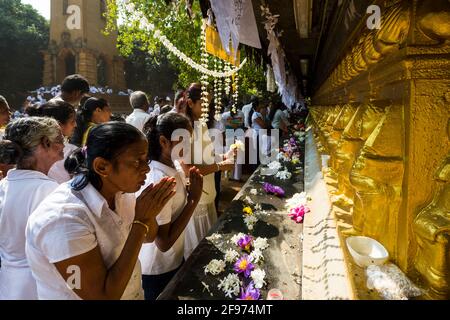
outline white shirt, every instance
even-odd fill
[[[256,121],[256,119],[261,118],[259,119],[264,120],[262,114],[258,112],[255,111],[252,116],[252,128],[257,132],[259,132],[260,128],[261,130],[262,128]]]
[[[242,111],[244,115],[244,124],[246,128],[250,128],[251,126],[249,116],[250,112],[252,108],[252,104],[248,104],[242,107]]]
[[[23,170],[18,170],[14,169],[9,171],[6,178],[0,182],[0,254],[1,258],[0,285],[0,299],[37,299],[36,290],[36,285],[29,268],[25,250],[25,230],[28,219],[31,214],[46,197],[59,186],[58,184],[42,173],[37,171]]]
[[[151,170],[147,175],[145,186],[136,194],[137,198],[151,183],[155,184],[165,177],[174,177],[176,180],[176,195],[169,201],[156,218],[158,225],[162,226],[170,223],[176,220],[182,212],[187,202],[186,181],[184,176],[184,172],[177,162],[174,162],[176,169],[169,167],[158,161],[153,161],[149,164]],[[166,273],[177,269],[182,263],[184,252],[184,246],[185,232],[183,231],[173,245],[166,253],[159,250],[155,243],[147,243],[142,246],[139,256],[142,268],[142,273],[146,275],[157,275]]]
[[[277,110],[274,116],[274,118],[272,122],[272,127],[275,129],[280,129],[281,122],[284,122],[287,126],[287,124],[285,121],[285,115],[283,111],[279,110]]]
[[[141,109],[134,109],[133,113],[130,114],[126,119],[126,123],[133,125],[135,127],[141,131],[143,131],[144,126],[151,117],[148,113]]]
[[[153,109],[153,110],[150,115],[151,117],[155,116],[159,116],[160,115],[160,111],[161,107],[160,108],[159,104],[156,104]]]
[[[134,194],[128,194],[118,193],[115,198],[116,210],[112,212],[103,196],[90,184],[79,192],[72,190],[69,183],[64,183],[42,203],[30,217],[26,231],[26,251],[30,267],[36,280],[39,299],[48,300],[76,300],[80,299],[68,286],[53,264],[88,252],[99,246],[106,268],[110,268],[120,256],[129,234],[134,220],[136,199]],[[143,299],[143,293],[141,285],[141,272],[139,260],[137,261],[129,282],[122,297],[123,300]]]
[[[69,174],[65,169],[64,167],[64,163],[67,158],[72,152],[78,148],[78,147],[72,144],[68,143],[66,143],[63,150],[64,154],[64,159],[57,162],[50,168],[48,175],[51,179],[55,180],[58,184],[61,184],[70,180],[71,178]]]
[[[215,154],[214,145],[212,141],[210,136],[209,131],[206,126],[202,126],[202,138],[197,137],[199,129],[194,130],[194,138],[192,142],[192,149],[191,147],[192,155],[192,164],[215,164]],[[217,194],[215,184],[215,175],[216,174],[212,173],[203,177],[203,190],[202,195],[199,201],[199,204],[207,204],[214,203]],[[203,161],[202,163],[195,163],[199,156],[201,156]]]

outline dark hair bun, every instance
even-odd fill
[[[0,141],[0,163],[7,165],[13,165],[17,164],[18,160],[23,156],[23,152],[21,148],[17,143],[7,140],[2,140],[4,141]]]

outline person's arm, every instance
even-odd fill
[[[263,129],[267,129],[267,125],[265,121],[262,119],[260,118],[262,117],[259,117],[255,119],[255,122]]]
[[[162,252],[168,251],[178,239],[183,231],[184,231],[201,197],[203,188],[203,177],[197,168],[194,167],[190,169],[190,184],[189,195],[187,199],[187,203],[181,213],[175,221],[165,225],[159,226],[158,234],[155,240],[155,243]]]
[[[221,171],[230,171],[234,170],[235,165],[234,161],[233,161],[226,160],[219,163],[210,165],[195,165],[200,171],[200,173],[204,176],[206,176],[213,173]]]
[[[80,286],[72,289],[81,299],[90,300],[117,300],[121,298],[125,290],[133,272],[142,245],[146,238],[147,231],[151,232],[158,229],[153,227],[156,223],[155,218],[168,201],[174,196],[173,185],[173,179],[164,179],[155,186],[152,185],[143,192],[137,201],[135,219],[140,223],[133,223],[130,233],[119,257],[113,265],[108,269],[105,265],[99,246],[88,252],[53,264],[64,279],[68,281],[73,274],[66,272],[76,265],[80,271]],[[156,237],[156,235],[147,235],[147,238]]]

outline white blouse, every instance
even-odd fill
[[[166,205],[157,217],[157,222],[159,226],[168,224],[176,220],[182,212],[187,202],[187,197],[186,184],[184,176],[184,171],[175,160],[175,165],[176,169],[169,167],[158,161],[151,161],[150,166],[151,171],[148,173],[145,186],[136,194],[137,198],[151,183],[155,184],[165,177],[174,177],[176,180],[176,194]],[[139,257],[142,267],[142,273],[146,275],[157,275],[166,273],[177,269],[182,263],[184,252],[184,237],[185,232],[183,231],[175,243],[166,253],[159,250],[155,243],[144,244],[140,252]]]
[[[69,174],[65,169],[64,167],[64,163],[67,158],[72,152],[78,148],[78,147],[72,144],[68,143],[66,143],[64,149],[63,148],[64,155],[64,159],[57,162],[51,167],[49,171],[48,176],[54,180],[59,184],[61,184],[70,180],[71,178]]]
[[[25,251],[25,228],[30,215],[47,196],[58,187],[58,184],[42,173],[37,171],[23,170],[19,170],[13,169],[8,172],[7,177],[0,182],[0,255],[1,259],[0,280],[0,299],[28,300],[37,299],[36,284],[32,276],[27,259]]]
[[[50,300],[75,300],[80,299],[68,286],[53,264],[88,252],[99,246],[106,268],[110,268],[119,258],[130,232],[134,220],[136,199],[134,194],[128,194],[118,193],[115,198],[116,210],[112,212],[103,196],[90,184],[79,192],[72,190],[69,183],[64,183],[40,205],[30,217],[26,231],[26,251],[31,269],[36,280],[39,299]],[[143,300],[143,294],[141,283],[141,270],[139,261],[137,261],[131,278],[122,297],[123,300]]]

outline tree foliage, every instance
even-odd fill
[[[0,70],[2,70],[2,75],[0,78],[0,94],[9,99],[12,106],[21,107],[16,105],[27,91],[34,89],[40,85],[42,81],[43,61],[41,50],[47,49],[49,34],[49,25],[45,18],[29,5],[24,5],[18,0],[0,0],[0,19],[1,23],[0,30]]]
[[[202,20],[202,16],[198,1],[194,1],[192,9],[193,15],[189,16],[185,6],[187,1],[172,1],[168,4],[163,0],[133,0],[136,6],[140,8],[150,22],[158,29],[180,50],[195,61],[200,62],[201,54],[201,39],[200,39]],[[178,74],[178,79],[174,87],[186,87],[193,82],[199,82],[200,78],[200,74],[163,48],[162,44],[151,35],[140,30],[135,26],[126,26],[122,25],[119,29],[119,49],[122,55],[130,57],[136,48],[140,49],[156,59],[162,56],[167,57],[171,64]],[[265,86],[265,82],[264,67],[250,60],[239,73],[240,79],[240,92],[243,94],[255,94],[264,90]],[[108,0],[108,29],[114,28],[119,15],[119,10],[115,0]],[[245,57],[245,51],[244,49],[241,56]]]

